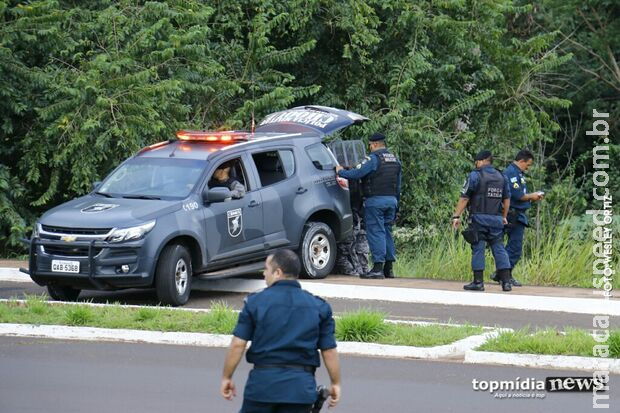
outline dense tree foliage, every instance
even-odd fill
[[[618,42],[617,6],[610,1],[545,1],[543,8],[506,0],[289,0],[248,0],[88,1],[35,0],[29,1],[0,1],[0,249],[14,248],[38,214],[54,205],[90,190],[91,184],[106,175],[114,166],[143,146],[172,137],[175,130],[183,128],[248,128],[265,114],[299,104],[320,104],[345,108],[371,117],[371,122],[347,134],[361,138],[376,130],[383,130],[405,165],[402,222],[411,225],[445,224],[473,154],[482,147],[493,149],[502,168],[520,147],[535,149],[539,163],[533,174],[536,186],[548,185],[557,189],[550,198],[554,214],[564,218],[585,202],[584,192],[575,189],[576,159],[590,149],[580,128],[573,128],[572,156],[565,155],[573,101],[584,111],[601,103],[618,118],[619,78],[615,46]],[[588,14],[588,6],[600,12],[606,25],[587,20],[583,24],[572,8]],[[568,87],[573,82],[584,86],[578,90]],[[594,52],[605,64],[587,56]]]

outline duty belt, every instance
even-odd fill
[[[290,369],[297,369],[314,374],[316,370],[316,367],[312,366],[297,364],[254,364],[254,368],[257,369],[279,368]]]

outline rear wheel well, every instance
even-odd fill
[[[198,269],[202,268],[203,263],[202,260],[202,255],[201,251],[200,246],[197,241],[193,237],[189,236],[178,236],[168,241],[162,249],[162,252],[166,246],[177,244],[183,245],[189,251],[191,258],[192,268],[194,268],[194,273]]]
[[[330,227],[334,234],[336,239],[340,239],[340,227],[338,218],[335,212],[328,210],[321,210],[317,211],[310,216],[306,222],[322,222],[326,224]]]

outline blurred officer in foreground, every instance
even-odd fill
[[[544,197],[544,192],[527,193],[525,173],[533,164],[533,154],[528,150],[519,150],[514,161],[503,171],[510,187],[511,192],[510,209],[507,217],[508,223],[506,230],[508,237],[507,242],[505,247],[509,258],[511,269],[512,271],[522,255],[523,241],[525,227],[529,227],[526,212],[531,206],[531,202],[541,201]],[[511,284],[518,287],[522,285],[511,276]],[[496,281],[500,281],[496,274],[492,278]]]
[[[470,236],[465,238],[472,244],[472,258],[473,282],[464,286],[464,290],[479,291],[484,291],[483,275],[485,266],[485,248],[487,243],[490,245],[495,262],[498,277],[502,285],[503,291],[511,291],[510,274],[510,263],[503,242],[503,228],[507,221],[506,217],[510,202],[510,191],[507,180],[499,171],[492,167],[492,155],[490,151],[484,150],[475,155],[475,169],[469,175],[464,185],[452,219],[452,225],[454,229],[458,229],[461,223],[460,217],[466,207],[469,208],[470,221],[467,232]]]
[[[401,165],[396,156],[388,151],[385,144],[385,136],[380,133],[374,133],[369,139],[371,153],[363,162],[357,165],[354,169],[346,170],[340,165],[336,166],[336,171],[339,176],[348,179],[362,179],[362,191],[364,198],[364,217],[366,228],[366,234],[373,260],[373,267],[368,273],[360,275],[361,278],[371,278],[375,279],[388,278],[394,278],[393,265],[396,258],[396,253],[392,233],[392,227],[394,223],[400,197],[401,177]]]
[[[297,279],[301,266],[299,259],[293,251],[284,249],[276,252],[266,259],[264,275],[268,287],[260,292],[248,295],[238,320],[224,365],[220,391],[224,399],[231,400],[236,394],[236,389],[232,376],[245,351],[247,342],[252,341],[246,356],[248,362],[254,364],[245,386],[243,406],[240,413],[294,413],[309,412],[317,397],[314,371],[320,366],[319,349],[331,380],[329,406],[334,407],[340,399],[340,368],[334,333],[335,325],[330,304],[302,289]]]

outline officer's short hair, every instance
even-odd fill
[[[298,278],[299,274],[301,270],[301,264],[299,259],[296,253],[291,250],[287,249],[280,249],[270,255],[271,259],[271,264],[274,270],[280,268],[284,274],[288,278]]]
[[[519,151],[515,157],[515,161],[519,161],[523,160],[527,162],[531,159],[534,159],[534,156],[532,152],[526,149],[523,149]]]

